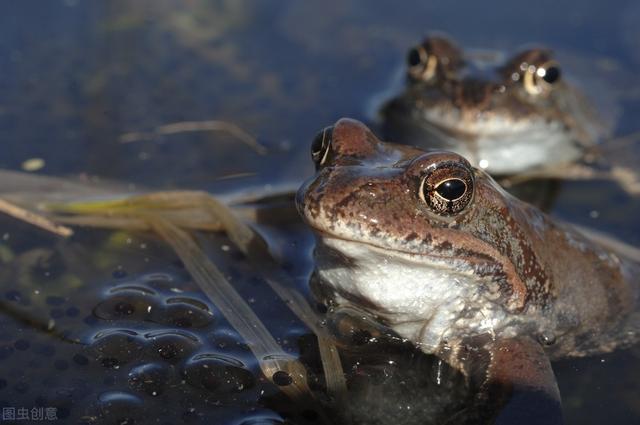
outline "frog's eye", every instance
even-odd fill
[[[430,171],[427,175],[422,178],[419,190],[420,199],[426,203],[432,211],[440,215],[448,216],[456,214],[463,210],[471,201],[473,193],[473,177],[471,171],[459,164],[450,163],[448,164],[443,164]]]
[[[523,84],[526,91],[532,95],[538,95],[549,91],[553,85],[559,81],[561,76],[561,70],[557,63],[551,61],[538,66],[528,64],[524,70]]]
[[[437,57],[433,54],[428,53],[426,49],[421,44],[409,50],[407,57],[408,71],[413,78],[425,81],[431,80],[436,74],[438,62]]]
[[[326,163],[331,146],[333,127],[327,127],[320,132],[314,139],[311,146],[311,153],[312,159],[318,169]]]

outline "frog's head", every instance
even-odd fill
[[[312,144],[312,156],[317,168],[317,174],[298,191],[297,204],[301,215],[317,234],[316,275],[336,293],[337,299],[354,303],[399,326],[406,337],[434,347],[452,329],[464,328],[487,331],[503,325],[506,312],[522,311],[529,300],[538,299],[548,279],[529,245],[530,238],[536,238],[533,223],[539,214],[505,193],[486,173],[473,167],[460,155],[448,152],[426,152],[416,148],[380,142],[362,123],[343,119],[319,134]]]
[[[495,52],[481,51],[464,52],[449,38],[442,36],[431,36],[410,50],[407,56],[408,82],[406,91],[385,105],[381,113],[389,133],[399,140],[414,144],[422,138],[432,146],[439,146],[461,153],[477,166],[497,175],[511,174],[546,165],[551,161],[564,162],[574,161],[584,153],[584,146],[593,144],[604,130],[600,126],[592,110],[581,94],[563,78],[560,65],[550,50],[536,47],[524,49],[508,58]]]

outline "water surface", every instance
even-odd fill
[[[637,131],[640,108],[639,6],[631,0],[516,3],[510,1],[442,3],[411,0],[398,4],[385,1],[181,1],[176,0],[4,2],[0,7],[0,167],[19,170],[26,159],[41,158],[45,162],[39,173],[64,176],[85,175],[156,189],[202,189],[218,193],[297,186],[313,172],[307,146],[316,131],[344,116],[370,121],[371,104],[398,79],[406,49],[432,30],[447,31],[464,46],[509,49],[537,42],[558,50],[562,63],[615,125],[618,137]],[[195,423],[279,423],[287,414],[276,389],[261,378],[254,358],[215,308],[197,288],[170,250],[151,236],[83,230],[66,242],[0,215],[0,405],[14,407],[55,407],[62,422],[115,423],[124,419],[146,424],[152,416],[171,424],[189,420]],[[633,377],[638,376],[638,351],[633,349],[594,358],[562,361],[555,365],[563,398],[567,423],[637,423],[640,419],[640,385]],[[640,246],[639,204],[608,182],[565,183],[552,212],[561,217],[607,231]],[[294,354],[305,350],[300,338],[308,332],[261,282],[259,272],[250,268],[222,236],[206,236],[204,245],[284,346]],[[302,291],[310,271],[311,236],[295,221],[288,227],[264,228],[287,258],[285,266],[297,277]],[[188,132],[140,137],[168,124],[214,120],[232,123],[255,137],[269,152],[263,156],[227,132]],[[404,362],[419,371],[421,359]],[[52,319],[59,333],[45,332]],[[387,393],[403,393],[392,386]],[[628,155],[640,155],[640,147]]]

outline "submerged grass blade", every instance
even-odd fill
[[[166,124],[156,128],[151,132],[135,132],[123,134],[120,138],[120,143],[130,143],[143,140],[152,140],[157,137],[192,132],[225,132],[236,138],[250,147],[257,153],[264,156],[267,152],[267,148],[258,143],[254,137],[237,125],[233,123],[217,120],[208,120],[206,121],[186,121]]]
[[[208,206],[216,209],[211,212],[222,218],[228,229],[243,234],[242,239],[249,242],[240,244],[236,243],[239,249],[250,259],[252,263],[260,268],[265,275],[265,280],[271,288],[286,304],[293,312],[317,337],[328,393],[337,400],[342,400],[346,393],[346,383],[340,358],[336,347],[331,337],[326,331],[316,313],[303,296],[290,285],[284,285],[280,282],[290,281],[290,278],[277,269],[266,244],[256,242],[259,238],[250,227],[239,221],[228,207],[207,194]],[[237,235],[233,240],[240,239]]]
[[[72,229],[55,223],[46,217],[27,210],[0,198],[0,212],[4,213],[31,224],[42,229],[60,236],[67,237],[73,234]]]
[[[325,378],[327,390],[330,396],[337,400],[342,400],[346,394],[346,382],[339,354],[332,337],[328,334],[314,310],[300,293],[283,285],[277,280],[270,278],[266,278],[267,282],[274,292],[281,298],[300,320],[308,326],[316,336],[318,340],[319,350]]]
[[[298,360],[283,351],[279,345],[245,301],[240,296],[217,268],[209,260],[189,234],[163,219],[158,217],[148,216],[147,220],[153,230],[159,234],[174,250],[201,289],[215,304],[230,323],[246,341],[259,362],[263,372],[268,379],[272,380],[275,373],[281,371],[287,372],[294,382],[289,385],[279,387],[294,400],[302,400],[311,396],[311,392],[307,384],[305,368]]]
[[[205,192],[193,191],[166,191],[133,196],[127,198],[107,201],[79,202],[46,205],[51,212],[80,215],[96,215],[103,216],[107,222],[109,217],[124,217],[139,218],[146,214],[153,213],[157,216],[163,216],[186,227],[195,228],[190,222],[200,223],[203,230],[224,230],[232,241],[243,251],[247,251],[256,238],[252,230],[246,225],[235,218],[232,213],[224,204]]]
[[[92,216],[87,216],[79,215],[77,216],[54,216],[54,218],[57,222],[71,225],[119,230],[132,230],[145,231],[150,230],[150,226],[143,220],[139,218],[128,217]]]

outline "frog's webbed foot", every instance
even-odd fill
[[[467,340],[444,355],[449,363],[461,370],[468,376],[471,386],[477,389],[476,404],[455,415],[448,423],[453,424],[488,422],[499,424],[563,424],[560,394],[549,360],[538,342],[528,337],[520,337],[493,341],[490,337],[479,336]]]

